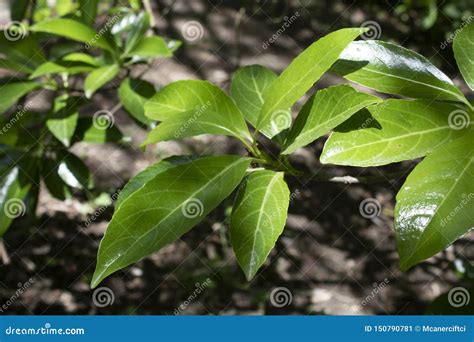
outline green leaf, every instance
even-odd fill
[[[115,207],[117,208],[132,194],[144,186],[144,184],[153,179],[157,175],[171,168],[176,167],[172,163],[165,161],[161,161],[147,168],[139,173],[129,181],[121,191],[117,199]]]
[[[147,117],[156,120],[163,121],[157,128],[150,133],[146,143],[151,143],[164,140],[186,137],[202,134],[221,134],[234,136],[242,140],[246,139],[251,140],[251,136],[243,116],[231,98],[224,93],[220,88],[206,81],[190,80],[174,82],[164,88],[149,100],[145,105],[145,113]]]
[[[158,36],[153,36],[149,37],[145,37],[132,49],[126,55],[132,57],[145,58],[170,57],[173,55],[171,49],[169,49],[168,45],[164,39]]]
[[[441,146],[423,160],[411,173],[397,196],[397,201],[395,211],[395,226],[401,269],[406,270],[417,263],[434,255],[448,246],[464,234],[474,228],[474,185],[473,181],[474,173],[474,156],[473,151],[474,137],[472,133],[448,144]]]
[[[40,22],[30,28],[30,31],[47,33],[67,38],[84,43],[88,46],[98,47],[113,52],[114,50],[104,37],[103,35],[98,34],[91,28],[82,23],[72,19],[57,18],[55,19],[51,19]]]
[[[25,17],[28,7],[30,1],[26,0],[18,0],[10,2],[10,16],[12,21],[22,21]]]
[[[60,1],[56,1],[55,8],[57,15],[61,17],[66,15],[71,14],[76,11],[77,7],[77,5],[74,0],[64,0]]]
[[[173,119],[166,120],[153,129],[149,134],[143,145],[153,144],[158,142],[179,139],[206,134],[233,136],[245,143],[245,138],[251,138],[244,130],[244,126],[236,127],[235,123],[240,124],[240,122],[231,122],[232,118],[224,116],[220,113],[213,112],[206,109],[198,111],[180,113],[174,115]]]
[[[309,99],[297,117],[293,126],[290,131],[282,154],[288,154],[292,153],[297,149],[307,145],[326,134],[351,116],[355,113],[369,105],[382,101],[380,98],[354,90],[351,86],[345,85],[338,85],[319,91]]]
[[[462,28],[458,34],[455,37],[453,44],[453,48],[456,61],[461,72],[466,82],[472,91],[474,88],[474,23],[469,23],[466,27]]]
[[[4,234],[14,219],[27,214],[34,214],[34,212],[29,210],[28,202],[25,200],[33,185],[39,183],[38,174],[38,159],[21,150],[13,149],[9,147],[0,147],[0,205],[2,214],[0,216],[0,238]]]
[[[341,165],[362,166],[377,166],[422,157],[429,153],[438,146],[463,135],[469,131],[468,126],[473,122],[473,116],[458,108],[455,104],[434,102],[430,100],[401,100],[391,99],[380,104],[367,107],[368,111],[361,111],[339,127],[331,134],[324,147],[321,157],[321,162]]]
[[[0,206],[2,211],[2,215],[0,215],[0,238],[4,234],[15,217],[23,216],[26,212],[26,207],[23,198],[25,197],[29,187],[21,186],[19,180],[19,166],[14,166],[5,174],[4,174],[0,180]]]
[[[125,49],[124,54],[127,55],[130,51],[134,49],[138,42],[142,40],[145,34],[149,27],[149,17],[148,13],[144,12],[140,12],[135,18],[133,25],[128,33],[127,38],[125,44]]]
[[[67,71],[67,68],[63,66],[53,62],[45,62],[36,68],[33,72],[29,77],[31,79],[55,73],[62,73]]]
[[[99,60],[95,57],[88,54],[75,52],[67,55],[62,58],[62,61],[69,62],[78,62],[86,64],[97,67],[101,66]]]
[[[8,61],[17,63],[17,64],[25,66],[25,70],[28,69],[30,70],[35,68],[46,61],[45,57],[42,50],[38,44],[36,39],[34,35],[29,35],[21,39],[12,41],[7,39],[8,34],[0,34],[0,50],[2,54]]]
[[[264,104],[258,121],[257,128],[269,137],[273,137],[291,125],[291,117],[288,109],[310,89],[331,66],[349,43],[366,30],[361,28],[350,28],[339,30],[328,34],[312,44],[297,57],[290,64],[268,89],[264,97]]]
[[[234,156],[220,156],[203,158],[184,165],[179,166],[160,173],[122,202],[111,221],[99,248],[97,266],[90,286],[95,287],[106,277],[112,273],[129,265],[160,249],[164,246],[176,240],[199,222],[234,190],[242,179],[250,163],[250,159]]]
[[[99,1],[100,0],[79,0],[79,8],[81,12],[81,21],[88,25],[92,25],[94,24],[97,13],[97,9]]]
[[[0,110],[0,114],[4,113],[7,110],[13,105],[21,98],[30,92],[39,87],[39,84],[35,82],[24,81],[16,81],[18,82],[13,82],[1,85],[1,93]]]
[[[58,169],[58,173],[61,179],[68,185],[74,188],[83,189],[88,189],[92,188],[93,184],[92,177],[87,166],[75,155],[71,153],[67,152],[58,152],[58,160],[60,160]]]
[[[103,127],[103,125],[94,125],[94,119],[89,117],[85,117],[83,118],[79,118],[76,130],[72,139],[71,144],[81,141],[91,143],[98,143],[100,144],[110,142],[119,142],[123,140],[123,135],[121,131],[115,126],[111,126]]]
[[[96,69],[87,76],[84,82],[85,97],[89,98],[100,88],[107,83],[116,77],[120,70],[120,67],[116,64],[112,64]]]
[[[333,70],[347,79],[372,89],[385,93],[401,95],[414,98],[428,98],[438,100],[446,100],[466,102],[467,101],[461,92],[448,77],[433,65],[429,60],[415,52],[394,44],[380,41],[359,41],[351,43],[343,52],[338,62],[333,66]]]
[[[162,160],[150,166],[144,170],[139,173],[128,182],[120,192],[116,202],[115,207],[117,208],[132,194],[141,188],[149,181],[153,179],[156,175],[179,165],[187,164],[191,162],[196,159],[192,156],[175,156]]]
[[[137,120],[145,125],[149,125],[152,121],[145,116],[145,112],[144,108],[146,101],[152,97],[155,93],[155,89],[153,85],[143,80],[135,79],[125,78],[122,82],[118,90],[118,94],[121,102],[125,109]]]
[[[165,121],[166,119],[173,118],[175,114],[193,111],[199,108],[204,107],[211,109],[218,112],[221,111],[233,114],[240,113],[234,102],[218,87],[208,81],[196,80],[185,80],[174,82],[166,86],[153,96],[145,105],[145,115],[152,120]]]
[[[42,160],[41,176],[50,194],[54,197],[60,200],[65,200],[71,197],[71,192],[72,192],[70,188],[59,175],[58,169],[61,161],[54,157],[45,156]]]
[[[75,131],[79,115],[76,103],[79,99],[72,97],[70,98],[66,95],[55,98],[53,111],[49,116],[46,122],[46,125],[52,134],[67,147],[70,147],[71,139]]]
[[[239,69],[233,76],[231,86],[231,95],[247,121],[251,123],[255,127],[257,124],[260,113],[264,103],[264,94],[276,79],[277,75],[270,70],[260,65],[250,65]]]
[[[275,245],[276,241],[283,231],[286,221],[290,192],[285,182],[283,173],[265,170],[252,172],[240,187],[232,212],[230,226],[231,243],[239,264],[249,281],[253,278]]]
[[[16,71],[23,73],[30,73],[34,70],[27,65],[20,63],[15,62],[14,60],[6,59],[0,59],[0,69],[6,69]]]

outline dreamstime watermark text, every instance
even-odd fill
[[[191,295],[174,310],[174,315],[180,315],[192,302],[196,300],[201,293],[208,287],[212,284],[212,279],[208,278],[202,283],[197,283],[195,284],[195,288]]]
[[[276,42],[276,41],[280,36],[284,34],[287,29],[300,17],[300,14],[297,10],[294,14],[289,17],[287,16],[283,17],[284,21],[283,23],[277,31],[269,38],[265,41],[263,42],[262,46],[265,50],[271,45]]]

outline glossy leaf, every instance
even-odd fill
[[[18,181],[19,171],[19,167],[15,166],[8,171],[0,180],[0,206],[2,211],[2,215],[0,215],[0,238],[5,233],[16,215],[24,214],[24,204],[22,200],[26,194],[25,189],[21,187]],[[12,213],[7,215],[6,213]]]
[[[231,86],[231,94],[237,105],[243,114],[246,120],[251,123],[255,127],[257,124],[258,118],[264,103],[264,95],[268,88],[270,87],[277,77],[277,75],[270,70],[260,65],[250,65],[239,69],[233,76]]]
[[[176,240],[199,222],[234,190],[242,179],[250,163],[249,159],[232,156],[219,156],[199,159],[189,164],[182,165],[160,173],[131,195],[119,206],[110,223],[99,248],[97,265],[92,282],[92,287],[96,286],[108,275],[135,262],[160,249],[164,246]]]
[[[84,43],[89,46],[99,47],[106,50],[113,51],[111,46],[103,36],[96,33],[93,29],[78,21],[71,19],[58,18],[54,19],[51,19],[40,22],[31,27],[30,30],[34,32],[40,32],[47,33],[67,38]]]
[[[99,0],[79,0],[79,7],[81,15],[81,21],[88,25],[92,25],[95,21],[97,13],[97,9],[99,2]]]
[[[349,28],[339,30],[331,33],[316,41],[294,59],[291,63],[273,83],[268,89],[264,97],[264,104],[258,121],[257,128],[268,136],[273,137],[291,125],[291,119],[287,110],[310,89],[338,58],[341,53],[352,40],[367,30],[360,28]],[[285,118],[281,116],[288,116]]]
[[[100,88],[110,81],[116,77],[120,70],[120,66],[113,64],[96,69],[87,76],[84,82],[85,97],[89,98]]]
[[[327,133],[346,120],[355,113],[369,105],[382,101],[380,98],[356,91],[351,86],[345,85],[338,85],[321,90],[311,97],[298,115],[293,126],[288,135],[283,154],[290,154],[299,148],[307,145]]]
[[[429,60],[415,52],[394,44],[380,41],[358,41],[350,44],[342,53],[339,60],[332,69],[349,80],[384,93],[395,94],[415,98],[428,98],[438,100],[446,100],[466,102],[466,100],[461,92],[448,77],[433,65]]]
[[[77,125],[76,131],[74,133],[73,140],[70,144],[81,141],[89,143],[97,143],[118,142],[122,141],[123,135],[119,129],[115,125],[113,126],[104,128],[104,127],[98,125],[94,125],[94,119],[89,117],[85,117],[83,118],[79,118]]]
[[[243,116],[231,98],[224,93],[221,89],[206,81],[188,80],[190,81],[177,81],[165,87],[148,101],[145,106],[145,113],[147,117],[156,120],[163,121],[150,135],[146,143],[191,136],[201,134],[222,134],[234,136],[243,139],[252,140]]]
[[[126,54],[131,57],[147,58],[168,57],[172,57],[172,52],[168,45],[164,39],[158,36],[153,36],[149,37],[145,37],[139,41],[137,45]]]
[[[463,135],[469,131],[468,125],[473,122],[473,116],[458,108],[455,104],[434,102],[429,100],[398,100],[392,99],[380,104],[368,107],[368,111],[361,111],[339,127],[331,134],[324,147],[321,157],[321,162],[341,165],[362,166],[376,166],[423,157],[437,147]]]
[[[284,180],[283,173],[265,170],[252,172],[243,183],[238,193],[231,216],[230,227],[231,243],[239,264],[246,275],[247,280],[251,280],[262,265],[274,246],[276,241],[283,231],[287,216],[290,192]]]
[[[58,156],[58,160],[60,160],[58,169],[58,173],[61,179],[68,185],[74,188],[83,189],[88,189],[92,188],[93,182],[92,177],[87,166],[75,155],[71,153],[60,152]]]
[[[0,59],[0,69],[6,69],[15,71],[23,73],[30,73],[34,70],[27,65],[20,63],[17,62],[13,60],[7,59]]]
[[[137,79],[125,78],[122,82],[118,90],[118,94],[121,102],[125,109],[137,120],[145,125],[149,125],[152,121],[145,116],[145,112],[144,108],[146,101],[152,97],[156,93],[153,85],[143,80]]]
[[[99,60],[95,57],[85,53],[81,53],[73,52],[63,57],[62,60],[66,62],[78,62],[86,64],[97,67],[101,66]]]
[[[42,161],[41,176],[50,194],[54,197],[60,200],[65,200],[71,197],[71,189],[59,175],[59,165],[61,161],[53,156],[45,156]]]
[[[466,27],[462,28],[455,38],[453,44],[453,48],[456,61],[463,76],[470,89],[474,91],[474,23],[469,23]]]
[[[25,199],[32,188],[33,183],[38,183],[38,160],[24,151],[16,150],[9,147],[4,148],[2,147],[0,151],[0,170],[1,174],[0,181],[0,209],[2,214],[0,216],[0,237],[4,234],[14,219],[30,213],[28,203]]]
[[[474,156],[473,152],[474,138],[472,133],[438,148],[429,155],[412,171],[397,196],[397,202],[395,210],[395,226],[401,269],[405,270],[417,263],[432,256],[447,247],[457,239],[474,228],[474,185],[473,181],[474,173]]]
[[[78,98],[69,98],[66,96],[62,96],[55,99],[53,111],[49,116],[46,122],[46,125],[51,133],[68,148],[69,146],[73,135],[75,131],[79,115],[76,103]]]
[[[125,55],[127,55],[130,51],[134,49],[137,44],[143,39],[145,34],[149,27],[150,23],[149,17],[148,13],[144,12],[140,12],[135,18],[133,25],[128,33],[124,48]]]
[[[12,41],[7,39],[8,35],[4,34],[0,34],[0,49],[2,54],[5,58],[11,62],[14,62],[20,65],[24,65],[27,69],[31,70],[35,68],[46,61],[45,57],[42,50],[35,39],[34,35],[27,35],[21,39]]]
[[[39,87],[39,84],[35,82],[25,81],[16,81],[18,82],[13,82],[6,84],[0,85],[1,89],[0,114],[4,113],[7,110],[13,105],[21,98],[33,90]]]
[[[36,68],[33,72],[29,77],[31,79],[37,78],[46,75],[57,73],[62,73],[67,71],[67,68],[61,65],[54,62],[45,62]]]
[[[232,118],[224,116],[220,113],[207,110],[203,111],[199,111],[192,112],[187,112],[175,114],[172,119],[165,120],[152,130],[149,134],[143,145],[153,144],[159,142],[207,134],[232,136],[245,142],[245,137],[249,137],[245,131],[243,126],[239,127],[235,125],[241,123],[236,120],[231,121]]]
[[[150,166],[139,173],[130,180],[124,187],[120,192],[116,202],[115,207],[117,208],[132,194],[141,188],[149,181],[154,178],[158,174],[180,165],[187,164],[191,162],[196,159],[194,156],[175,156],[162,160]]]

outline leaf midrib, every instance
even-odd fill
[[[182,204],[188,200],[195,197],[198,193],[202,192],[206,188],[207,188],[209,184],[226,173],[229,169],[233,167],[237,164],[241,163],[246,160],[244,158],[240,158],[226,167],[220,172],[210,179],[203,186],[199,188],[184,200],[181,205],[179,205],[162,219],[158,223],[153,226],[146,232],[137,238],[127,250],[127,251],[131,249],[147,235],[159,226],[163,222],[173,215],[179,210],[181,210]],[[121,254],[107,265],[103,270],[96,278],[101,279],[104,273],[121,258],[125,254]],[[123,212],[124,205],[122,204],[117,212],[117,216],[122,208]],[[130,200],[131,195],[130,197],[126,200]],[[157,177],[161,175],[160,173]],[[105,234],[104,237],[105,240]]]
[[[376,74],[384,75],[390,78],[390,77],[421,85],[441,91],[452,95],[456,98],[460,100],[464,103],[465,103],[465,101],[464,97],[459,94],[430,84],[421,82],[408,78],[399,76],[392,74],[387,73],[378,71],[370,68],[371,67],[366,67],[365,70]],[[347,78],[349,78],[351,74],[349,74]],[[359,82],[354,81],[357,83]]]
[[[333,154],[330,158],[340,155],[353,150],[359,150],[360,148],[369,146],[376,145],[387,142],[390,142],[403,139],[409,137],[419,135],[423,135],[431,133],[437,131],[448,129],[450,128],[449,124],[448,126],[442,126],[427,130],[409,133],[404,135],[397,135],[399,136],[378,140],[376,142],[372,142],[363,144],[358,144],[357,146],[353,146],[345,149],[339,153]]]
[[[251,250],[250,267],[254,268],[253,267],[254,261],[256,255],[255,251],[256,237],[258,232],[261,231],[260,227],[262,218],[264,211],[264,207],[268,199],[269,194],[270,194],[276,180],[279,176],[278,172],[276,174],[272,176],[272,178],[267,187],[259,209],[260,209],[259,212],[255,231]],[[254,273],[252,269],[250,273]]]

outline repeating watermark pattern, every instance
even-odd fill
[[[6,201],[4,205],[4,212],[6,216],[12,219],[14,219],[25,215],[26,211],[26,206],[23,200],[22,200],[18,198],[11,198]]]
[[[461,287],[453,287],[448,293],[448,301],[451,306],[455,308],[457,308],[468,305],[470,301],[470,295],[469,291],[465,288]]]
[[[448,117],[448,123],[450,128],[454,130],[461,130],[467,128],[470,124],[470,119],[469,115],[466,111],[459,109],[451,112]]]
[[[271,45],[282,35],[283,35],[286,30],[300,17],[300,13],[297,11],[292,15],[290,17],[286,16],[282,19],[284,19],[283,23],[280,27],[270,38],[263,42],[262,47],[264,49],[266,49]]]
[[[84,224],[85,226],[86,227],[87,227],[98,219],[105,211],[109,206],[107,205],[101,207],[88,217]],[[114,203],[117,199],[119,195],[121,190],[120,189],[111,195],[111,199]]]
[[[294,200],[299,198],[300,197],[300,193],[301,193],[299,189],[295,189],[290,195],[289,200],[290,203],[294,201]]]
[[[25,283],[18,283],[17,286],[18,288],[12,296],[4,303],[0,306],[0,312],[2,313],[5,311],[26,291],[35,281],[33,278],[29,278]]]
[[[110,128],[114,126],[115,122],[115,118],[112,112],[107,110],[100,110],[93,114],[93,123],[94,127],[100,130],[105,130]]]
[[[212,102],[208,101],[205,104],[196,106],[195,109],[193,116],[189,118],[186,122],[179,127],[174,134],[174,137],[178,139],[179,138],[184,134],[191,125],[193,125],[196,120],[210,107],[211,103]]]
[[[95,289],[93,293],[92,299],[95,306],[99,308],[103,308],[114,304],[115,298],[114,292],[109,288],[107,287],[100,287],[96,289]]]
[[[288,110],[278,110],[273,113],[271,117],[271,122],[272,128],[276,131],[280,131],[290,126],[292,121],[291,112]]]
[[[92,39],[85,44],[85,49],[89,49],[97,43],[97,41],[101,39],[110,29],[122,16],[122,14],[117,14],[112,17],[113,18],[108,18],[105,24],[96,34]]]
[[[386,287],[389,283],[390,282],[388,278],[385,278],[382,282],[378,283],[377,282],[373,283],[373,287],[371,291],[362,301],[360,305],[359,309],[362,309],[364,307],[374,299],[382,289]]]
[[[202,283],[197,283],[195,284],[195,288],[191,295],[182,303],[174,310],[174,315],[179,315],[195,300],[196,300],[199,295],[208,287],[212,284],[212,279],[208,278]]]
[[[4,35],[7,40],[12,41],[17,41],[24,38],[27,34],[28,32],[27,28],[25,24],[19,21],[11,21],[4,29]]]
[[[270,298],[270,303],[274,306],[278,308],[281,308],[286,306],[291,305],[293,298],[291,291],[288,288],[284,287],[276,287],[271,291]]]
[[[361,35],[361,38],[365,40],[375,40],[380,38],[382,31],[380,26],[378,22],[374,21],[367,21],[362,23],[360,27],[363,28],[368,28],[369,30]]]
[[[17,110],[14,115],[12,115],[8,122],[4,124],[4,125],[0,131],[0,135],[3,135],[7,133],[23,116],[31,107],[30,103],[28,103],[23,106],[21,105],[17,106]]]
[[[198,21],[192,20],[184,23],[181,29],[181,33],[183,37],[186,41],[193,42],[198,41],[202,39],[204,35],[204,29],[202,25]]]
[[[442,218],[440,223],[443,227],[447,225],[458,213],[462,211],[467,204],[473,199],[474,199],[474,193],[470,193],[466,194],[462,194],[462,198],[458,205],[449,213],[446,217]]]
[[[457,35],[468,25],[472,22],[474,21],[474,16],[471,16],[469,17],[461,23],[460,27],[451,34],[449,35],[447,39],[440,44],[440,47],[442,50],[449,46],[454,40]]]
[[[359,211],[361,215],[365,218],[371,219],[376,217],[380,215],[381,211],[381,205],[379,201],[374,198],[367,198],[362,201],[359,206]]]
[[[196,198],[191,198],[184,202],[181,208],[183,216],[189,219],[193,219],[203,215],[204,209],[204,207],[203,202]]]
[[[278,218],[279,215],[280,217],[281,211],[279,210],[273,210],[268,216],[267,218],[262,221],[262,225],[266,227],[271,225],[273,221],[274,218]],[[289,200],[290,205],[294,200],[299,198],[300,196],[300,191],[299,189],[295,189],[294,191],[290,193]]]

